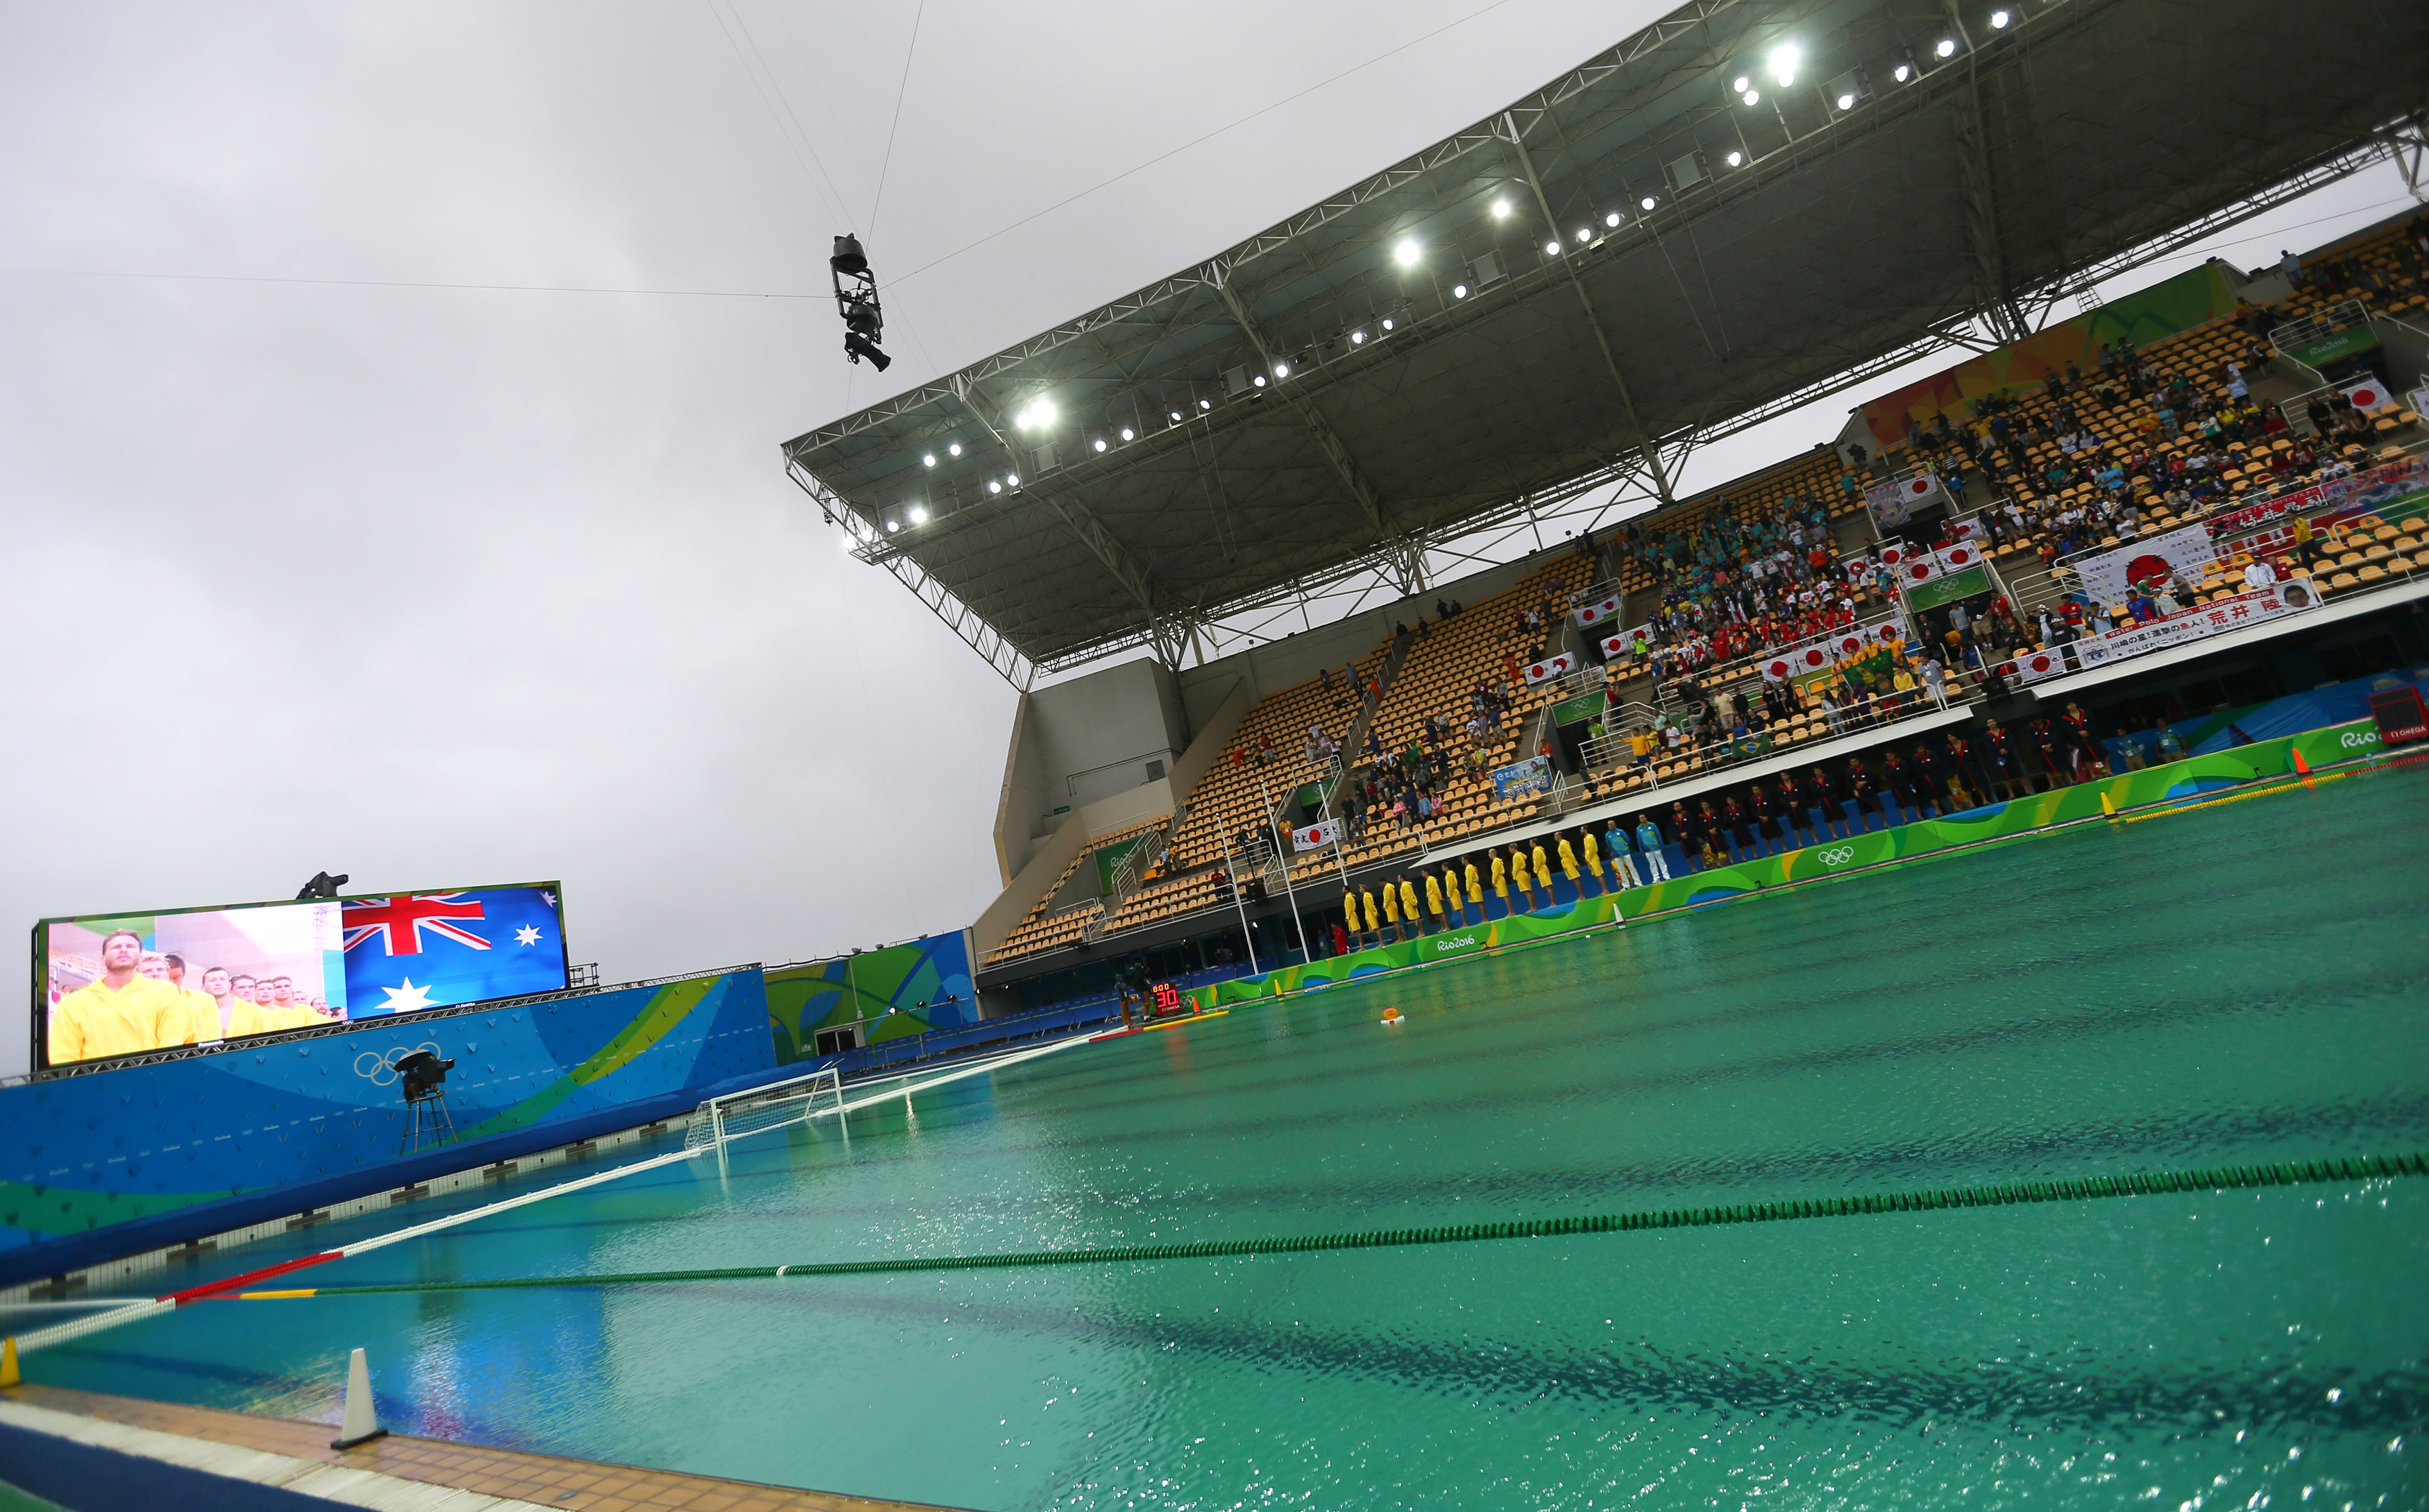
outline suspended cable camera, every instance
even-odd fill
[[[834,294],[846,329],[843,343],[849,360],[856,364],[865,358],[883,373],[893,360],[881,350],[884,319],[874,275],[857,237],[847,234],[834,237],[830,264]]]

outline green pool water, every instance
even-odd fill
[[[201,1306],[32,1358],[35,1380],[334,1421],[345,1350],[367,1346],[392,1429],[961,1507],[2419,1507],[2429,1504],[2429,1180],[1293,1257],[622,1290],[437,1294]],[[769,1263],[1319,1232],[2429,1148],[2429,773],[2388,771],[2134,825],[2100,826],[1295,1000],[1066,1052],[801,1130],[584,1192],[313,1273],[329,1283]],[[310,1250],[441,1209],[429,1202],[298,1237]],[[288,1253],[259,1244],[220,1261],[231,1273]]]

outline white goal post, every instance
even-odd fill
[[[841,1111],[843,1101],[839,1073],[831,1067],[799,1077],[711,1099],[699,1105],[686,1132],[686,1151],[704,1151],[741,1137]]]

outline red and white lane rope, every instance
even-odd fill
[[[17,1347],[21,1355],[169,1312],[190,1304],[258,1287],[260,1282],[297,1271],[360,1255],[580,1191],[684,1161],[704,1148],[680,1149],[326,1250],[145,1300],[131,1302],[17,1336]],[[910,1097],[917,1093],[1087,1044],[1095,1037],[1082,1034],[964,1065],[924,1080],[911,1080],[912,1074],[887,1079],[908,1083],[812,1112],[807,1117],[825,1117]],[[761,1129],[728,1135],[726,1143],[767,1130]]]

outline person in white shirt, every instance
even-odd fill
[[[2278,575],[2267,559],[2256,557],[2244,570],[2242,577],[2243,585],[2248,592],[2264,588],[2276,583]]]

